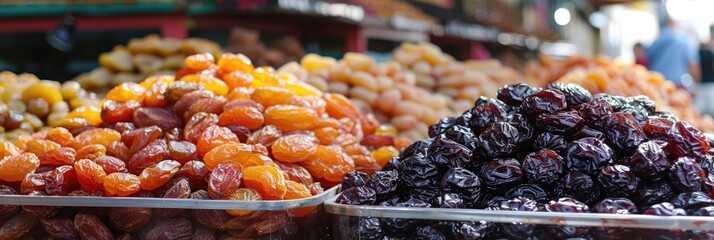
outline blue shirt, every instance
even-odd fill
[[[680,85],[682,76],[689,73],[689,64],[694,64],[698,63],[699,59],[696,49],[690,43],[684,35],[671,28],[663,28],[658,39],[645,51],[649,62],[650,70],[660,72],[666,79],[671,80]]]

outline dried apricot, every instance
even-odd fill
[[[275,159],[283,162],[292,163],[300,162],[305,160],[317,150],[318,142],[316,138],[310,135],[296,134],[294,135],[282,136],[276,140],[271,147],[272,153]]]
[[[97,126],[102,123],[101,114],[101,109],[97,106],[81,106],[74,109],[61,120],[56,125],[66,127],[69,129],[73,128],[77,128],[77,126]]]
[[[72,148],[65,147],[62,147],[38,154],[37,155],[41,165],[59,166],[62,165],[69,165],[73,164],[76,159],[76,150]]]
[[[248,139],[246,143],[251,144],[261,144],[264,146],[271,146],[276,140],[282,136],[282,133],[275,126],[271,125],[267,125],[253,133]]]
[[[117,196],[124,197],[132,195],[140,190],[140,181],[138,176],[128,173],[113,173],[106,176],[104,180],[104,189],[107,196]]]
[[[223,108],[223,111],[227,111],[234,108],[239,107],[250,107],[255,108],[261,113],[265,110],[264,106],[252,100],[247,99],[245,100],[241,99],[239,100],[233,100],[226,103]]]
[[[249,100],[254,90],[253,88],[243,87],[238,87],[231,90],[231,91],[226,97],[228,101],[239,100]]]
[[[99,144],[105,147],[105,148],[109,146],[113,142],[121,140],[121,134],[117,131],[112,129],[104,128],[95,128],[84,131],[75,137],[75,140],[79,146],[85,146],[93,144]]]
[[[248,72],[239,70],[238,70],[227,73],[222,78],[226,83],[230,89],[233,89],[239,87],[250,87],[253,80],[253,75]]]
[[[320,144],[324,145],[328,145],[332,143],[339,135],[339,133],[335,128],[329,127],[325,127],[321,128],[315,129],[314,133]]]
[[[140,103],[143,101],[144,94],[146,90],[146,88],[136,83],[130,82],[125,82],[120,85],[115,87],[108,92],[105,97],[106,100],[112,100],[120,102],[127,102],[133,100]]]
[[[187,123],[185,127],[184,135],[184,139],[192,143],[196,143],[200,135],[210,126],[218,124],[219,119],[216,114],[208,113],[197,113],[190,118]]]
[[[160,162],[154,166],[145,168],[139,176],[141,189],[145,190],[150,191],[162,186],[177,174],[181,165],[179,162],[171,160],[165,160]]]
[[[88,191],[98,191],[103,190],[103,184],[105,179],[107,175],[103,168],[98,164],[88,159],[82,159],[74,162],[74,167],[78,181],[83,190]]]
[[[188,68],[196,70],[203,70],[209,68],[213,63],[214,65],[215,60],[214,56],[210,53],[200,53],[202,54],[197,54],[191,55],[185,58],[184,63],[184,65]]]
[[[312,196],[309,189],[304,185],[294,181],[288,180],[286,182],[286,188],[287,190],[284,199],[300,199],[310,197]],[[315,210],[316,206],[310,206],[308,207],[304,207],[300,208],[290,209],[288,211],[289,216],[294,217],[302,217],[307,215]]]
[[[28,152],[33,153],[37,155],[38,154],[44,153],[55,149],[60,149],[61,145],[52,141],[40,139],[37,139],[27,142],[25,149],[25,152]]]
[[[259,128],[263,125],[264,121],[264,117],[262,113],[256,108],[252,107],[236,107],[223,112],[219,116],[218,125],[222,126],[231,125],[237,125],[245,127],[252,130]]]
[[[186,141],[169,141],[167,146],[169,151],[169,157],[183,164],[191,160],[195,160],[197,157],[197,150],[196,145],[190,142]]]
[[[102,167],[103,170],[108,174],[114,173],[117,172],[125,172],[126,170],[126,163],[118,158],[110,156],[100,156],[94,160],[96,164],[97,164]]]
[[[249,188],[239,188],[230,195],[227,199],[231,200],[240,201],[258,201],[263,200],[259,192],[253,189]],[[245,216],[255,211],[253,210],[242,210],[235,209],[231,210],[226,210],[227,213],[234,216]]]
[[[301,166],[296,164],[288,163],[275,162],[275,165],[279,167],[282,171],[288,175],[288,179],[305,185],[309,185],[313,183],[313,179],[309,172],[305,168]]]
[[[208,98],[201,99],[192,104],[187,114],[190,116],[200,112],[206,112],[210,113],[219,114],[222,112],[223,108],[227,101],[225,97],[221,96],[216,97]]]
[[[252,147],[246,144],[235,142],[229,142],[214,148],[206,154],[203,158],[206,167],[209,171],[213,171],[213,170],[218,164],[226,162],[231,163],[237,163],[245,167],[256,165],[262,165],[262,162],[255,163],[249,161],[252,154]]]
[[[318,118],[317,114],[313,109],[288,105],[276,105],[266,109],[264,114],[265,120],[265,124],[269,125],[273,125],[282,131],[308,130],[313,128],[314,125]]]
[[[102,106],[101,115],[100,115],[103,121],[108,123],[125,122],[131,121],[135,110],[142,106],[138,101],[131,100],[127,102],[120,102],[112,100],[105,100]]]
[[[243,173],[243,179],[245,186],[257,190],[261,195],[263,199],[270,200],[278,200],[283,199],[287,191],[285,178],[281,170],[273,166],[264,166],[253,166],[244,168]]]
[[[40,162],[36,155],[32,153],[22,153],[20,154],[7,156],[0,160],[0,180],[7,182],[18,182],[23,181],[26,175],[34,172],[39,166]]]
[[[346,117],[356,120],[359,120],[361,115],[359,109],[354,105],[345,97],[343,95],[326,93],[323,97],[326,103],[326,111],[330,117],[334,118],[339,119]]]
[[[220,56],[217,62],[217,64],[222,71],[227,72],[232,72],[238,70],[250,73],[253,72],[254,68],[252,63],[250,59],[246,56],[242,54],[225,53]]]
[[[201,75],[193,74],[184,76],[179,80],[180,82],[193,83],[197,84],[219,96],[225,96],[229,91],[227,84],[216,77],[202,74]]]
[[[197,148],[197,152],[199,156],[203,157],[211,150],[214,148],[229,142],[240,142],[236,135],[226,128],[214,125],[207,128],[199,137],[196,144]]]
[[[76,143],[73,136],[70,132],[70,131],[65,128],[60,127],[56,127],[49,130],[45,138],[47,140],[49,140],[59,144],[63,147],[76,147]]]
[[[76,155],[76,159],[90,159],[92,160],[98,158],[98,157],[106,155],[107,150],[103,145],[97,144],[89,144],[91,145],[86,145],[78,149]]]
[[[170,83],[165,82],[161,81],[155,83],[149,87],[147,89],[142,105],[148,107],[165,107],[168,103],[165,94],[167,90]]]
[[[381,165],[378,164],[374,158],[368,155],[350,155],[354,162],[356,171],[360,171],[366,173],[370,175],[377,171],[381,169]]]
[[[307,83],[300,81],[293,81],[295,82],[290,82],[286,83],[285,87],[299,96],[321,96],[323,92],[318,89]]]
[[[215,94],[207,90],[198,90],[190,92],[183,95],[173,104],[172,108],[177,114],[181,115],[185,112],[188,111],[193,104],[202,99],[215,97]]]
[[[354,163],[351,157],[346,154],[336,147],[329,147],[320,145],[312,156],[308,158],[308,160],[301,162],[301,165],[307,169],[315,179],[324,180],[329,182],[322,184],[335,184],[340,182],[343,175],[347,173],[355,171]]]
[[[289,100],[297,95],[293,92],[289,90],[283,88],[273,87],[261,87],[256,89],[253,93],[250,99],[266,107],[270,107],[276,105],[287,104]]]
[[[229,196],[238,189],[241,184],[241,180],[244,173],[243,169],[239,164],[227,163],[219,163],[213,170],[210,174],[208,181],[208,195],[213,199],[222,199]]]
[[[384,146],[370,152],[370,154],[375,160],[379,166],[383,166],[388,162],[399,155],[399,150],[392,146]]]

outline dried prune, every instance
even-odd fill
[[[606,138],[603,132],[597,130],[586,125],[584,125],[579,131],[570,136],[570,139],[575,140],[583,138],[591,137],[599,139],[602,141],[606,141]]]
[[[671,133],[668,138],[669,146],[677,157],[690,157],[695,160],[698,161],[702,159],[709,149],[709,144],[706,137],[702,133],[702,132],[695,128],[685,121],[680,121],[675,123],[672,127]]]
[[[687,157],[680,157],[677,161],[673,163],[669,171],[669,178],[673,185],[677,189],[681,191],[686,192],[697,191],[701,189],[706,176],[705,173],[700,166],[694,159]]]
[[[108,215],[109,216],[109,220],[114,227],[124,232],[131,233],[138,231],[148,224],[151,219],[152,215],[152,209],[148,208],[111,208]]]
[[[423,154],[433,141],[433,139],[426,139],[424,140],[416,141],[406,148],[400,153],[399,158],[401,160],[403,160],[411,156],[418,154]]]
[[[548,89],[546,90],[538,91],[524,98],[521,106],[520,107],[522,112],[529,116],[535,116],[539,114],[547,113],[551,113],[565,109],[567,106],[566,96],[561,91],[554,89]]]
[[[192,225],[190,221],[184,218],[179,218],[175,219],[169,219],[161,221],[154,226],[146,235],[145,239],[148,240],[174,239],[179,240],[179,239],[186,240],[191,239],[193,232]]]
[[[398,185],[398,172],[395,170],[388,171],[378,171],[373,174],[370,180],[365,185],[375,190],[378,199],[382,200],[387,198],[391,196],[396,192]]]
[[[79,237],[74,228],[74,224],[72,220],[67,218],[57,218],[53,219],[44,219],[40,221],[42,225],[47,234],[55,238],[60,239],[64,239],[68,240],[73,239],[78,239]]]
[[[536,126],[548,132],[559,134],[572,134],[577,132],[583,127],[584,121],[577,112],[573,111],[562,111],[549,114],[543,114],[539,116],[536,121]]]
[[[409,235],[419,226],[420,226],[423,220],[419,220],[402,218],[382,218],[380,222],[383,230],[390,236],[399,237],[404,237]],[[395,204],[396,207],[404,207],[427,208],[431,205],[421,200],[416,199],[409,199],[409,200]]]
[[[59,207],[55,206],[28,205],[23,205],[22,208],[24,212],[31,214],[36,217],[39,218],[43,219],[52,217],[58,214],[59,212]],[[44,196],[48,195],[44,192],[38,191],[34,191],[28,194],[30,196]]]
[[[519,197],[508,200],[502,202],[498,207],[499,210],[514,211],[532,211],[530,212],[538,211],[538,207],[536,202],[527,198]],[[501,227],[502,232],[509,238],[514,239],[519,238],[523,236],[531,236],[536,228],[536,225],[519,223],[514,223],[512,224],[502,224]]]
[[[641,211],[650,206],[654,204],[670,200],[674,195],[673,187],[665,180],[649,183],[640,186],[633,199],[637,204],[640,208],[639,210]]]
[[[490,126],[493,123],[502,122],[506,120],[505,111],[502,107],[503,103],[494,103],[499,100],[489,99],[494,101],[478,99],[483,102],[479,107],[479,102],[473,109],[473,114],[469,120],[468,125],[474,133],[480,133]]]
[[[583,200],[585,203],[590,204],[597,200],[599,197],[600,193],[599,189],[591,177],[580,172],[575,171],[571,171],[562,177],[560,181],[556,181],[553,190],[555,197],[563,198],[561,197],[571,197],[577,199]]]
[[[465,207],[464,202],[464,201],[460,196],[460,195],[453,193],[445,193],[437,197],[432,200],[432,206],[438,207],[441,208],[461,208]]]
[[[637,207],[633,202],[626,198],[606,198],[597,203],[591,208],[594,213],[600,213],[621,214],[632,214],[637,213]]]
[[[612,149],[598,139],[594,138],[583,138],[572,142],[568,145],[565,156],[565,167],[571,171],[579,171],[586,174],[591,175],[597,174],[599,169],[607,165],[611,160],[614,153]]]
[[[454,117],[446,117],[441,119],[436,123],[430,126],[429,129],[428,134],[429,132],[429,137],[434,137],[443,133],[444,133],[453,126],[454,126],[456,122],[456,118]]]
[[[488,161],[495,158],[508,157],[516,153],[519,133],[518,129],[505,122],[496,122],[482,132],[476,140],[476,147],[473,152],[474,158],[482,162],[484,161]]]
[[[345,174],[342,180],[342,188],[347,189],[353,187],[364,186],[370,181],[370,177],[366,174],[362,172],[351,172],[353,173],[349,173]]]
[[[516,159],[497,159],[487,163],[482,169],[480,173],[480,177],[488,190],[496,192],[503,192],[521,183],[523,177],[523,173],[521,169],[520,164]]]
[[[601,170],[598,176],[598,181],[602,187],[603,193],[608,196],[613,197],[629,197],[636,192],[638,184],[638,179],[630,169],[629,167],[622,165],[615,165],[611,166],[607,166]]]
[[[471,162],[471,151],[466,147],[456,142],[444,137],[437,137],[432,143],[427,150],[427,158],[441,169],[447,169],[457,167],[463,167]]]
[[[368,205],[373,204],[376,200],[376,194],[375,190],[368,187],[362,186],[356,187],[351,187],[344,190],[342,192],[336,201],[341,204],[358,205]]]
[[[608,142],[617,149],[622,150],[632,150],[646,140],[646,135],[638,123],[631,114],[617,112],[609,115],[602,120],[600,124]]]
[[[665,216],[686,216],[686,213],[684,209],[679,208],[675,208],[671,203],[667,202],[661,202],[663,203],[656,204],[651,206],[642,213],[648,215]]]
[[[414,155],[401,161],[399,167],[399,171],[398,173],[401,184],[408,188],[414,188],[427,186],[436,184],[438,180],[438,171],[437,167],[433,162],[418,155]]]
[[[475,173],[463,168],[452,168],[446,172],[441,180],[441,187],[445,193],[454,193],[459,194],[464,201],[467,207],[473,207],[482,200],[483,194],[481,187],[481,181]]]
[[[445,137],[458,143],[466,147],[470,150],[473,150],[475,147],[475,141],[474,143],[475,136],[473,132],[470,128],[464,127],[466,126],[455,125],[444,132]]]
[[[714,200],[710,199],[705,193],[698,191],[693,192],[685,192],[681,193],[673,198],[669,202],[675,207],[684,209],[689,212],[692,212],[698,209],[703,207],[714,206]]]
[[[502,87],[498,90],[497,97],[500,100],[510,105],[520,105],[524,99],[524,98],[533,93],[533,89],[526,84],[518,83],[519,84],[507,85]]]
[[[563,159],[555,152],[546,148],[527,155],[522,162],[522,170],[524,173],[526,178],[532,182],[544,184],[548,185],[559,179],[563,172]]]
[[[591,101],[579,106],[579,112],[581,116],[585,121],[588,124],[592,126],[602,120],[608,115],[613,112],[613,108],[611,106],[608,101],[602,98],[596,98]]]
[[[442,233],[435,229],[430,226],[426,226],[418,227],[414,233],[413,232],[410,239],[420,240],[424,240],[428,239],[433,240],[446,240],[446,238]]]
[[[660,145],[653,141],[641,143],[630,158],[630,166],[633,172],[641,179],[645,181],[655,181],[665,177],[668,172],[671,165],[664,151],[660,146]]]
[[[522,197],[533,200],[540,203],[544,203],[550,200],[550,195],[548,191],[538,185],[534,184],[523,184],[510,189],[504,194],[504,198],[511,199],[519,197]]]
[[[537,151],[546,148],[556,152],[564,156],[567,145],[564,137],[560,135],[553,134],[548,132],[544,132],[537,136],[533,143],[532,147],[533,151]]]
[[[381,224],[378,218],[368,217],[360,218],[359,222],[354,226],[350,228],[349,234],[351,239],[361,239],[378,240],[382,238],[384,232],[382,228]]]
[[[570,83],[552,83],[548,85],[548,89],[556,89],[561,91],[565,96],[567,102],[569,106],[576,106],[592,101],[592,96],[590,92],[584,88],[576,84]]]
[[[77,232],[81,239],[113,240],[111,232],[103,222],[97,216],[85,213],[79,213],[75,215],[74,222],[74,226]]]

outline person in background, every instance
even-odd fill
[[[672,80],[679,88],[688,88],[700,80],[700,76],[699,57],[696,50],[688,40],[687,36],[682,33],[675,28],[675,24],[673,20],[666,18],[662,26],[659,37],[650,47],[646,49],[646,53],[650,69],[662,73],[667,80]]]
[[[645,49],[641,43],[636,43],[633,48],[633,50],[635,58],[635,62],[636,64],[644,66],[645,68],[649,68],[649,64],[647,60],[647,56],[645,52]]]
[[[702,45],[699,51],[700,65],[701,69],[702,83],[696,97],[696,104],[700,111],[707,114],[714,115],[714,24],[710,28],[710,38],[708,42],[703,44]]]

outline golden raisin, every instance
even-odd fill
[[[121,141],[121,134],[117,131],[112,129],[104,128],[95,128],[84,131],[76,136],[75,140],[79,146],[85,146],[93,144],[100,144],[106,148],[112,143],[116,141]]]
[[[308,130],[313,128],[318,118],[317,114],[313,109],[288,105],[278,105],[267,108],[265,111],[265,124],[269,125],[273,125],[282,131]]]
[[[224,75],[222,79],[224,80],[230,89],[233,89],[239,87],[250,87],[253,80],[253,75],[247,72],[243,71],[237,70]]]
[[[322,127],[324,128],[319,128],[314,131],[315,135],[321,145],[328,145],[332,143],[339,135],[339,133],[335,128],[329,127]]]
[[[308,160],[301,162],[301,165],[307,169],[312,174],[313,178],[327,181],[324,185],[332,184],[336,184],[340,182],[344,174],[355,171],[354,163],[351,157],[346,154],[338,147],[329,147],[320,145],[312,156],[308,158]]]
[[[262,105],[267,108],[276,105],[283,104],[287,104],[291,98],[297,96],[295,93],[283,88],[273,87],[261,87],[256,89],[253,93],[250,99]]]
[[[63,147],[76,147],[76,143],[74,138],[72,134],[65,128],[60,127],[56,127],[49,130],[45,139],[48,140],[55,142],[59,144]]]
[[[139,176],[140,184],[141,189],[145,190],[150,191],[162,186],[177,174],[181,165],[179,162],[172,160],[165,160],[160,162],[154,166],[145,168]]]
[[[246,72],[253,72],[254,68],[251,61],[246,55],[240,54],[224,53],[218,60],[217,64],[222,71],[228,72],[232,72],[238,70]]]
[[[326,111],[330,117],[334,118],[339,119],[346,117],[356,120],[359,120],[360,116],[360,112],[358,108],[354,105],[345,97],[343,95],[326,93],[323,97],[326,103]]]
[[[76,172],[78,181],[83,190],[88,191],[98,191],[103,190],[103,184],[106,177],[106,173],[102,167],[96,163],[91,160],[87,159],[82,159],[74,163],[74,168]]]
[[[264,117],[262,113],[256,108],[252,107],[236,107],[223,112],[219,115],[219,119],[218,123],[220,126],[233,125],[237,125],[245,127],[252,130],[259,128],[263,125],[264,121]]]
[[[196,70],[203,70],[209,68],[215,61],[214,56],[210,53],[204,53],[200,54],[196,54],[186,57],[184,63],[187,68],[190,68]]]
[[[263,200],[259,192],[253,189],[249,188],[239,188],[226,199],[232,200],[239,201],[258,201]],[[227,213],[234,216],[244,216],[250,214],[255,210],[244,210],[234,209],[232,210],[226,210]]]
[[[285,195],[287,190],[285,178],[281,170],[273,166],[253,166],[244,168],[243,173],[243,179],[245,186],[257,190],[265,200],[281,200]]]
[[[193,75],[188,75],[181,78],[180,82],[193,83],[197,84],[219,96],[224,96],[229,93],[229,89],[226,83],[215,77],[206,75],[191,74]]]
[[[23,181],[26,175],[33,173],[39,166],[40,162],[36,155],[32,153],[21,153],[23,154],[12,155],[4,157],[0,162],[0,180],[7,182],[18,182]]]
[[[214,125],[207,128],[199,137],[196,144],[197,148],[197,152],[199,156],[203,157],[211,150],[214,148],[229,142],[239,142],[238,137],[227,128]]]
[[[36,155],[50,151],[61,147],[61,145],[52,141],[40,139],[35,139],[37,140],[32,140],[26,143],[25,152],[30,152],[36,154]]]
[[[132,195],[140,190],[140,181],[138,176],[128,173],[113,173],[106,176],[103,184],[105,192],[107,196],[117,196],[124,197]]]
[[[272,153],[275,159],[283,162],[292,163],[300,162],[305,160],[314,153],[318,145],[317,140],[314,136],[299,134],[283,136],[276,140],[271,147]]]
[[[109,91],[105,97],[106,100],[112,100],[120,102],[127,102],[131,100],[138,102],[142,102],[145,94],[146,88],[136,83],[130,82],[125,82]]]
[[[98,158],[98,157],[106,155],[107,150],[103,145],[97,144],[89,144],[91,145],[86,145],[78,149],[76,154],[76,158],[79,159],[93,159],[91,160]]]

